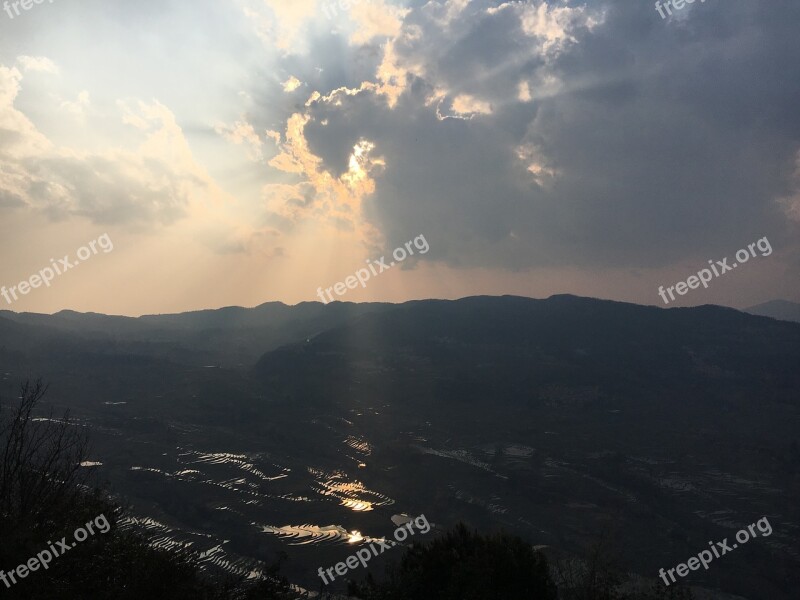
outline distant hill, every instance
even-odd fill
[[[547,386],[598,390],[606,396],[636,392],[678,390],[706,391],[705,400],[759,391],[766,379],[789,400],[800,383],[795,364],[800,353],[800,326],[759,319],[729,308],[714,306],[668,309],[564,295],[541,300],[518,297],[475,297],[454,301],[433,300],[409,302],[389,311],[362,316],[344,327],[332,329],[311,340],[268,353],[256,365],[256,373],[266,380],[280,382],[290,379],[293,390],[300,384],[307,393],[316,380],[324,388],[336,380],[347,391],[352,381],[371,381],[371,390],[394,396],[400,387],[417,397],[458,398],[460,402],[488,397],[496,401],[530,402]]]
[[[783,300],[774,300],[745,309],[745,312],[756,315],[769,317],[780,320],[789,321],[800,322],[800,304]]]
[[[33,327],[32,339],[24,342],[23,347],[28,347],[47,332],[48,345],[54,338],[82,342],[93,352],[150,357],[190,365],[251,366],[264,352],[305,338],[342,324],[351,318],[391,308],[392,304],[372,303],[357,304],[337,302],[326,305],[316,302],[305,302],[294,306],[272,301],[253,308],[231,307],[174,314],[148,315],[136,318],[64,310],[51,315],[0,310],[0,320]]]

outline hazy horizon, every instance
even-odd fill
[[[573,296],[595,300],[627,303],[666,309],[677,308],[687,308],[703,306],[716,306],[743,311],[772,302],[788,302],[792,304],[799,304],[782,299],[776,299],[750,306],[738,307],[710,303],[676,306],[660,306],[654,303],[648,304],[642,304],[609,298],[604,298],[564,293],[559,293],[544,297],[521,296],[514,294],[480,294],[447,298],[417,298],[408,300],[392,301],[372,301],[354,302],[346,300],[337,300],[333,301],[342,304],[384,304],[401,305],[409,302],[428,301],[456,301],[470,298],[483,297],[496,297],[509,296],[534,300],[546,300],[555,296]],[[137,318],[146,316],[165,315],[221,310],[234,308],[247,309],[254,309],[264,305],[273,304],[281,304],[288,307],[294,307],[304,304],[325,304],[318,300],[305,300],[294,303],[288,303],[277,300],[271,300],[252,305],[230,305],[206,307],[175,312],[147,313],[136,314],[102,313],[95,311],[82,311],[71,308],[63,308],[53,312],[43,313],[35,311],[14,310],[0,307],[0,312],[5,311],[21,314],[25,313],[32,314],[56,315],[62,312],[74,312],[80,314],[98,314],[111,317]]]

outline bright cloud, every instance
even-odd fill
[[[293,76],[292,76],[284,82],[282,84],[284,92],[290,93],[294,91],[299,88],[303,84],[300,80]]]
[[[53,61],[46,57],[34,57],[23,55],[17,58],[17,62],[24,71],[35,71],[51,73],[58,73],[58,68]]]
[[[262,147],[263,143],[252,125],[244,121],[237,121],[232,125],[228,126],[223,124],[216,124],[215,131],[229,141],[237,145],[242,145],[246,146],[249,159],[257,162],[263,159]]]

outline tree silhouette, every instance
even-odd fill
[[[0,518],[5,536],[13,536],[14,532],[53,526],[53,518],[60,518],[65,508],[72,506],[83,493],[81,489],[86,482],[86,470],[80,467],[87,455],[88,441],[70,419],[68,412],[59,418],[54,418],[52,408],[45,417],[34,418],[34,411],[48,389],[40,380],[33,383],[27,381],[21,385],[19,401],[15,406],[5,407],[0,400]]]
[[[249,599],[274,600],[292,598],[287,582],[278,575],[278,567],[268,569],[261,581],[215,580],[199,570],[196,554],[184,546],[169,550],[154,548],[147,539],[132,531],[119,529],[118,522],[124,511],[105,493],[89,486],[82,464],[87,455],[87,438],[66,414],[55,419],[52,410],[37,417],[37,409],[48,388],[40,382],[22,384],[18,403],[10,407],[0,401],[0,569],[7,574],[25,564],[62,537],[71,540],[76,529],[101,516],[108,521],[106,533],[98,532],[54,558],[46,569],[32,570],[13,584],[0,582],[0,597],[4,600],[58,600],[74,598],[101,600],[245,600]]]
[[[366,600],[506,600],[512,599],[556,600],[556,589],[549,575],[547,559],[521,538],[504,533],[483,536],[461,524],[443,536],[428,543],[416,544],[406,551],[398,568],[391,571],[386,583],[378,584],[369,578],[361,584],[351,584],[350,593]]]

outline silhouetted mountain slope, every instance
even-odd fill
[[[254,308],[231,307],[169,315],[149,315],[136,318],[69,311],[61,311],[53,315],[0,311],[0,317],[19,324],[46,328],[62,334],[73,334],[90,344],[92,352],[108,354],[132,354],[192,365],[252,365],[263,352],[311,336],[361,315],[389,309],[393,305],[376,303],[367,304],[335,303],[327,305],[313,302],[290,306],[274,301]]]
[[[50,352],[56,347],[63,345],[73,345],[81,342],[82,336],[67,333],[54,327],[43,324],[30,324],[22,322],[16,322],[7,318],[9,313],[4,313],[0,318],[0,351],[12,353],[19,356],[26,356],[33,354],[41,356]]]
[[[776,300],[764,303],[749,308],[744,311],[750,314],[769,317],[780,320],[800,322],[800,304],[783,300]]]
[[[770,539],[748,545],[749,556],[714,564],[714,573],[696,575],[696,580],[750,597],[788,597],[800,582],[800,555],[790,548],[800,517],[795,499],[800,491],[798,433],[800,426],[800,326],[714,306],[667,309],[569,296],[556,296],[543,300],[509,297],[476,297],[453,301],[411,301],[383,313],[364,316],[310,340],[264,354],[252,372],[265,385],[265,395],[298,414],[284,426],[306,438],[330,436],[368,441],[367,470],[357,475],[363,483],[452,519],[467,514],[481,522],[498,522],[511,529],[527,529],[535,543],[580,550],[612,530],[618,550],[637,573],[654,573],[662,566],[679,562],[707,545],[708,540],[732,536],[738,527],[766,514],[781,524]],[[344,447],[344,465],[354,459]]]
[[[305,382],[349,379],[381,373],[387,377],[410,372],[418,383],[424,374],[431,378],[426,384],[462,402],[491,394],[495,401],[525,402],[535,397],[535,390],[549,385],[596,386],[605,394],[646,389],[665,390],[703,388],[714,398],[724,394],[741,395],[761,388],[767,380],[776,399],[797,400],[793,394],[800,381],[796,358],[800,355],[800,326],[767,320],[717,306],[670,310],[570,296],[557,296],[544,300],[510,297],[477,297],[454,301],[409,302],[387,312],[360,317],[349,325],[323,333],[314,339],[264,355],[255,368],[262,378],[280,380],[285,375]]]
[[[610,531],[627,570],[653,577],[660,567],[669,568],[767,514],[775,532],[692,576],[692,582],[750,597],[793,598],[800,583],[800,557],[795,544],[800,521],[799,403],[800,325],[713,306],[666,309],[568,296],[537,300],[509,296],[420,301],[396,305],[313,304],[236,309],[134,319],[135,327],[154,327],[164,338],[96,334],[75,324],[103,325],[104,316],[59,314],[60,329],[0,318],[0,393],[13,394],[12,382],[33,372],[53,383],[52,406],[72,409],[80,425],[93,433],[95,468],[136,508],[136,515],[155,519],[151,533],[160,544],[192,542],[206,554],[203,563],[241,576],[282,549],[291,555],[285,570],[294,583],[318,588],[317,567],[334,564],[351,552],[347,531],[381,537],[394,513],[422,514],[445,526],[464,520],[484,532],[501,527],[533,542],[585,557],[587,549]],[[251,368],[204,368],[203,358],[245,356],[261,349]]]

